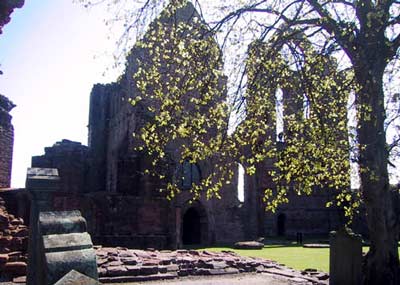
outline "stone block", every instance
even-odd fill
[[[28,168],[26,184],[26,188],[30,190],[34,190],[36,189],[42,191],[53,191],[58,189],[60,179],[58,175],[58,170],[54,168]]]
[[[26,275],[27,265],[25,262],[9,262],[5,264],[4,271],[13,276],[21,276]]]
[[[127,273],[127,274],[131,276],[135,276],[140,275],[140,268],[141,270],[140,266],[132,266],[128,265],[127,267],[126,265]]]
[[[0,254],[0,264],[2,264],[6,263],[9,259],[9,255],[7,254]]]
[[[122,257],[121,260],[124,264],[129,265],[134,265],[138,264],[138,261],[136,257]]]
[[[21,276],[13,278],[13,283],[20,284],[21,284],[25,285],[26,281],[26,276]]]
[[[125,275],[128,271],[126,267],[124,266],[120,266],[121,265],[117,266],[111,266],[107,267],[107,276],[118,276]]]
[[[53,285],[98,285],[101,284],[97,281],[77,271],[73,270],[72,270]]]
[[[90,236],[86,231],[86,222],[78,210],[69,212],[39,212],[37,220],[37,228],[35,232],[36,237],[32,235],[38,243],[35,248],[32,248],[32,256],[36,257],[29,260],[35,274],[28,275],[28,285],[34,285],[39,284],[48,285],[52,285],[73,270],[75,270],[94,280],[98,280],[98,273],[95,253]],[[76,274],[73,271],[69,277],[73,278]],[[32,195],[35,200],[37,203],[38,196]],[[69,280],[66,276],[65,283]],[[76,285],[81,283],[72,283]]]
[[[158,272],[158,266],[142,266],[140,270],[140,274],[143,275],[148,275],[157,274]]]
[[[91,249],[85,249],[83,250],[75,250],[56,252],[49,252],[45,254],[45,268],[46,284],[53,284],[63,276],[73,269],[77,270],[82,273],[94,279],[98,278],[95,252]]]
[[[59,211],[57,212],[41,212],[39,218],[40,228],[42,235],[60,234],[77,233],[81,233],[86,232],[86,222],[79,211]]]
[[[254,241],[245,241],[241,242],[238,242],[234,244],[234,247],[237,249],[262,249],[264,246],[264,244],[260,242]]]
[[[75,250],[92,249],[92,243],[90,235],[86,232],[83,233],[75,233],[65,234],[55,235],[57,234],[47,235],[43,236],[43,243],[45,252],[53,252],[62,251]]]

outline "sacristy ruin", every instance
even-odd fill
[[[165,186],[165,182],[144,173],[152,161],[150,156],[143,152],[135,150],[140,142],[132,136],[152,118],[146,108],[153,103],[149,100],[133,105],[128,100],[141,95],[137,88],[133,76],[138,70],[138,61],[151,57],[151,50],[135,45],[128,56],[125,72],[118,81],[110,84],[95,84],[90,95],[90,105],[88,131],[88,146],[67,140],[63,140],[45,148],[45,155],[32,157],[32,168],[57,168],[61,179],[57,193],[53,198],[54,210],[80,210],[88,222],[88,230],[95,244],[141,248],[180,248],[185,245],[202,245],[229,244],[242,240],[252,240],[266,236],[295,236],[299,233],[306,235],[326,235],[343,224],[344,218],[341,210],[337,208],[325,208],[326,202],[331,199],[329,191],[320,191],[310,197],[299,196],[289,192],[289,204],[280,206],[275,214],[266,212],[262,199],[265,187],[274,187],[272,179],[265,175],[265,170],[273,167],[272,162],[265,162],[253,176],[243,175],[244,187],[244,201],[238,199],[238,188],[239,170],[234,168],[235,177],[233,183],[223,186],[221,193],[222,199],[207,199],[203,197],[190,204],[192,196],[188,189],[192,183],[200,180],[212,170],[212,163],[205,161],[193,165],[187,161],[180,163],[172,145],[168,154],[171,159],[167,175],[181,177],[181,192],[171,201],[167,201],[165,192],[159,192]],[[197,25],[201,18],[190,2],[171,13],[162,13],[150,27],[145,36],[151,34],[152,30],[161,27],[172,30],[180,21],[192,26]],[[0,147],[1,152],[12,147],[12,138],[10,134],[4,144],[9,148]],[[6,121],[0,128],[11,133],[12,129],[5,114]],[[222,75],[217,83],[226,90],[226,78]],[[290,92],[283,92],[283,100],[290,101]],[[0,177],[9,181],[9,174],[4,170]],[[15,212],[23,212],[22,207],[14,204]],[[13,107],[8,103],[0,111],[9,109]],[[9,183],[1,181],[1,187],[9,187]],[[303,108],[298,103],[290,108]],[[226,100],[222,96],[213,100]],[[183,36],[191,37],[190,31]],[[26,220],[28,211],[23,216]],[[280,142],[276,142],[276,148]]]

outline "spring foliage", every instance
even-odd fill
[[[245,166],[247,175],[269,175],[277,186],[264,189],[266,208],[274,211],[279,204],[288,202],[288,191],[294,191],[299,194],[309,194],[329,188],[336,191],[336,204],[343,205],[349,216],[358,205],[357,193],[350,192],[349,165],[349,147],[347,125],[347,108],[348,96],[354,88],[352,71],[339,71],[335,58],[318,52],[303,39],[283,43],[273,38],[267,43],[255,42],[250,46],[246,63],[247,89],[243,99],[244,120],[232,131],[228,131],[228,121],[233,109],[228,103],[221,51],[211,32],[198,14],[193,14],[189,21],[177,18],[177,11],[188,6],[186,1],[169,5],[151,26],[145,36],[136,46],[145,51],[143,56],[137,58],[137,71],[134,75],[134,81],[140,93],[131,100],[132,105],[145,104],[152,117],[136,136],[141,138],[142,144],[137,150],[144,150],[152,155],[154,169],[149,169],[149,173],[166,181],[168,197],[173,198],[180,190],[180,176],[173,177],[157,172],[173,152],[180,162],[189,161],[194,164],[210,161],[214,169],[197,183],[193,183],[191,190],[194,200],[204,193],[209,198],[218,196],[222,187],[233,182],[237,162]],[[284,142],[277,142],[276,135],[277,114],[276,109],[278,89],[283,92],[284,118]],[[293,52],[288,57],[288,48]],[[263,166],[273,164],[268,168]]]

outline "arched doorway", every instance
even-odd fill
[[[281,214],[278,215],[277,220],[277,235],[280,236],[284,236],[286,231],[286,215],[281,213]]]
[[[201,238],[201,226],[200,215],[196,209],[192,207],[187,210],[183,217],[183,223],[182,242],[185,246],[186,245],[200,244],[202,239]]]
[[[181,236],[183,245],[193,245],[208,244],[209,242],[208,223],[207,214],[205,210],[201,204],[197,203],[193,205],[186,210],[182,218],[182,227]]]

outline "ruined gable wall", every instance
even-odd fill
[[[134,47],[128,59],[126,71],[118,82],[105,85],[98,84],[94,86],[91,95],[89,121],[89,156],[88,160],[89,170],[88,193],[84,195],[70,196],[59,203],[58,209],[68,209],[72,206],[77,206],[88,220],[89,230],[96,242],[106,245],[121,245],[138,247],[173,248],[177,246],[180,238],[179,233],[181,221],[185,212],[182,208],[189,209],[188,200],[192,197],[188,190],[171,202],[166,200],[163,193],[158,192],[160,188],[165,188],[164,183],[155,178],[144,174],[144,170],[151,165],[151,158],[145,153],[136,151],[139,141],[133,137],[133,133],[137,133],[142,126],[151,120],[152,116],[147,107],[155,103],[151,100],[142,100],[133,106],[129,103],[128,99],[139,95],[133,76],[137,69],[137,59],[149,56],[148,52],[139,47]],[[242,236],[241,221],[237,219],[238,205],[236,183],[224,188],[221,200],[208,200],[202,197],[200,202],[206,216],[205,239],[206,243],[215,242],[230,242],[240,240]],[[176,152],[177,144],[169,146],[168,156],[173,160],[172,166],[179,167],[179,158]],[[211,162],[200,163],[204,175],[211,171],[213,166]],[[224,83],[223,78],[220,83]]]
[[[264,211],[265,205],[262,200],[265,188],[274,189],[276,186],[268,174],[268,170],[274,169],[274,159],[258,164],[255,175],[251,176],[245,175],[245,201],[244,205],[247,212],[245,218],[248,222],[245,225],[248,238],[252,238],[265,235],[274,236],[278,234],[278,221],[279,215],[285,216],[284,229],[284,234],[290,236],[294,236],[299,232],[307,234],[327,234],[332,230],[337,228],[344,221],[342,210],[335,208],[326,208],[325,206],[334,193],[323,187],[316,189],[315,193],[310,196],[299,196],[293,191],[289,190],[288,194],[289,204],[281,205],[275,214]],[[296,120],[304,120],[303,92],[292,88],[281,88],[283,113],[286,118],[290,116]],[[249,78],[249,93],[254,92],[260,92],[259,87],[264,86],[272,87],[267,92],[265,96],[269,96],[273,107],[275,104],[275,98],[268,93],[277,88],[279,84],[273,83],[272,79],[274,75],[266,72],[263,68],[263,64],[249,66],[249,70],[253,72]],[[273,141],[273,147],[280,149],[285,147],[285,142],[276,142],[276,128],[272,127],[264,139]],[[255,43],[249,55],[260,57],[264,56],[262,49],[268,46],[264,43]],[[271,126],[276,126],[277,122],[275,111],[271,110],[267,115]],[[287,79],[293,83],[293,86],[300,86],[299,78],[294,71],[293,76]],[[287,122],[284,122],[284,137],[290,137],[291,135],[287,127]],[[243,149],[244,155],[249,155],[249,149]],[[251,102],[251,96],[248,104],[255,104],[258,102]],[[250,88],[254,85],[254,90]],[[249,116],[253,116],[250,112]]]

